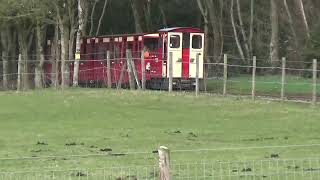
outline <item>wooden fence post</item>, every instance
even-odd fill
[[[253,61],[252,76],[252,100],[255,100],[256,92],[256,56],[253,56]]]
[[[111,75],[111,68],[110,55],[110,51],[107,51],[106,57],[107,55],[106,59],[107,57],[107,86],[108,88],[112,88]]]
[[[286,59],[284,56],[282,59],[282,73],[281,88],[281,101],[285,101],[285,84],[286,68]]]
[[[206,62],[203,66],[203,73],[204,77],[203,78],[203,82],[204,92],[207,93],[207,68],[208,68],[206,64]],[[208,60],[207,62],[209,62]]]
[[[126,51],[126,55],[127,69],[129,81],[129,85],[131,90],[135,89],[134,81],[132,76],[133,74],[132,75],[133,70],[132,65],[130,59],[130,50],[127,49]]]
[[[22,59],[21,54],[19,54],[18,61],[18,65],[17,80],[17,90],[20,91],[22,90],[21,77],[22,77],[21,73],[22,69]]]
[[[317,59],[314,59],[313,62],[313,88],[312,103],[314,105],[316,105],[317,101]]]
[[[224,54],[224,76],[223,91],[223,95],[226,96],[227,94],[227,85],[228,71],[228,59],[227,54]]]
[[[195,88],[196,92],[196,96],[200,95],[199,94],[199,58],[200,54],[198,53],[197,52],[196,59],[196,87]]]
[[[173,58],[173,54],[171,51],[169,54],[169,93],[171,93],[173,89],[173,63],[172,65]]]
[[[130,49],[127,49],[128,56],[127,56],[130,63],[130,65],[134,78],[135,81],[138,88],[139,89],[141,89],[140,83],[139,81],[138,74],[136,70],[134,61],[132,55],[132,53]]]
[[[142,83],[141,81],[142,90],[145,90],[146,88],[146,82],[145,69],[146,71],[145,62],[144,53],[141,53],[141,69]]]
[[[170,161],[169,150],[168,148],[164,146],[160,146],[158,150],[159,158],[160,177],[160,180],[170,180]]]
[[[120,75],[117,86],[117,89],[120,89],[121,88],[124,76],[124,74],[126,67],[126,63],[124,63],[121,69]]]

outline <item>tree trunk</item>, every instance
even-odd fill
[[[250,55],[251,53],[249,49],[248,40],[247,36],[245,32],[244,26],[241,13],[240,1],[238,0],[237,1],[237,7],[238,15],[240,26],[240,28],[243,39],[244,47],[246,48],[244,48],[246,53],[248,64],[249,66],[250,62],[250,58],[251,60]]]
[[[3,89],[6,90],[8,89],[8,72],[9,74],[8,54],[6,51],[3,51],[2,54],[2,58],[3,74]]]
[[[279,57],[279,22],[277,0],[270,0],[271,6],[270,10],[271,24],[271,33],[270,52],[270,58],[271,64],[274,68],[275,67],[278,65]]]
[[[58,70],[59,64],[59,60],[61,56],[60,52],[59,35],[59,23],[57,22],[55,26],[55,29],[54,40],[51,47],[52,56],[50,57],[52,58],[51,61],[51,86],[55,87],[56,89],[59,85],[59,68]]]
[[[223,23],[224,18],[223,15],[224,17],[224,0],[220,0],[219,3],[220,1],[220,16],[219,20],[220,34],[220,56],[218,56],[222,58],[222,56],[224,52],[224,33],[223,35],[224,27],[224,21]]]
[[[159,3],[160,14],[161,12],[162,25],[165,27],[167,27],[167,21],[165,12],[162,3],[161,5],[161,0]]]
[[[23,87],[22,84],[22,70],[23,66],[22,68],[23,65],[21,55],[20,53],[18,59],[18,63],[17,78],[17,90],[20,91],[21,91]]]
[[[42,31],[40,26],[41,26],[39,22],[37,24],[37,30],[36,28],[37,34],[37,42],[39,61],[37,64],[35,68],[35,80],[34,78],[35,84],[35,88],[43,88],[44,77],[44,73],[43,69],[44,61],[45,61],[44,52],[42,44],[43,44]]]
[[[253,47],[252,43],[253,39],[253,35],[254,21],[254,11],[255,3],[254,1],[256,0],[251,0],[250,7],[250,28],[249,39],[248,43],[249,45],[249,49],[251,54],[250,55],[250,59],[253,55]]]
[[[202,15],[204,22],[204,33],[205,35],[204,40],[205,38],[204,57],[205,61],[206,61],[208,56],[208,52],[209,48],[208,49],[209,41],[208,35],[209,31],[208,24],[209,24],[208,19],[208,12],[207,8],[204,7],[201,1],[202,0],[197,0],[198,6]]]
[[[95,0],[91,13],[91,24],[90,29],[89,36],[91,36],[93,32],[94,22],[94,17],[96,6],[100,0]]]
[[[151,11],[151,1],[146,1],[146,4],[144,8],[144,12],[146,25],[146,31],[151,32],[152,30],[152,26]]]
[[[303,22],[303,25],[304,23],[307,38],[310,38],[310,34],[308,22],[305,14],[304,5],[302,0],[296,0],[296,3],[299,9]]]
[[[67,53],[68,45],[68,36],[65,29],[64,25],[60,19],[59,26],[60,30],[61,54],[61,86],[63,89],[67,87],[68,87],[68,78],[69,74],[68,68],[66,62],[66,57],[68,57]]]
[[[81,46],[81,34],[83,30],[83,13],[81,5],[81,0],[78,0],[78,26],[76,40],[76,49],[74,65],[73,80],[73,87],[77,87],[78,85],[79,67],[80,56]]]
[[[232,26],[233,28],[234,36],[238,49],[240,55],[244,63],[245,62],[246,62],[242,47],[241,46],[240,41],[238,35],[238,34],[235,23],[234,16],[234,0],[231,0],[231,4],[230,13]]]
[[[138,8],[136,4],[136,0],[130,0],[133,14],[135,23],[135,29],[136,33],[141,33],[142,31],[141,21]]]
[[[208,1],[206,0],[204,1],[207,8],[208,13],[212,30],[213,30],[213,60],[219,60],[219,57],[221,57],[221,49],[224,47],[221,47],[222,43],[221,44],[222,40],[220,29],[222,24],[220,24],[216,14],[216,10],[214,5],[212,1]],[[209,75],[214,72],[213,67],[213,66],[209,66],[208,69],[208,75]]]
[[[99,34],[102,21],[105,14],[106,9],[108,1],[109,0],[105,0],[105,1],[104,5],[103,10],[99,19],[98,28],[97,26],[96,35],[97,37]],[[81,11],[82,13],[82,10]],[[80,22],[79,23],[80,25]]]
[[[301,55],[300,54],[299,42],[298,39],[296,31],[294,27],[294,24],[292,16],[288,5],[287,0],[284,0],[284,4],[288,18],[289,25],[292,32],[294,44],[294,48],[293,57],[298,58],[293,60],[296,60],[294,61],[300,60]],[[302,64],[301,62],[300,67],[303,67],[303,63]]]

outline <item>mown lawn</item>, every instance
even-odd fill
[[[165,145],[173,151],[171,157],[173,162],[190,161],[188,162],[221,160],[228,161],[269,159],[271,154],[278,154],[280,159],[315,157],[320,155],[320,147],[272,148],[247,150],[197,151],[199,149],[211,149],[231,147],[243,147],[303,144],[320,144],[320,108],[304,104],[286,103],[263,101],[253,101],[243,98],[201,96],[197,98],[190,94],[177,93],[171,94],[164,92],[112,91],[101,89],[72,89],[64,91],[46,90],[17,93],[13,92],[0,92],[0,171],[35,169],[59,169],[83,167],[88,168],[96,168],[110,166],[141,165],[157,164],[157,155],[152,153],[161,145]],[[60,156],[41,159],[9,160],[5,158],[33,157],[42,157],[45,156]],[[100,149],[111,148],[113,153],[126,153],[122,156],[112,156]],[[106,154],[106,156],[74,157],[68,155],[85,155],[87,154]],[[177,150],[196,150],[192,152],[177,152]]]
[[[300,77],[302,76],[286,75],[285,94],[288,96],[300,96],[311,97],[312,91],[312,79],[308,78]],[[280,96],[281,88],[281,76],[277,75],[266,75],[262,76],[256,76],[256,91],[258,95],[263,94],[275,96]],[[227,87],[228,93],[233,94],[251,94],[252,84],[252,77],[248,75],[242,75],[238,76],[235,76],[228,79]],[[223,87],[223,80],[208,80],[207,87],[208,91],[222,93]],[[318,93],[320,93],[320,85],[319,83],[317,90]]]

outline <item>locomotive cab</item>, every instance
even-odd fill
[[[161,72],[164,81],[166,85],[168,84],[169,72],[169,60],[171,52],[172,54],[172,67],[173,71],[174,87],[182,89],[189,88],[193,87],[195,82],[196,74],[196,59],[199,54],[199,78],[202,79],[203,77],[204,50],[204,34],[201,30],[196,28],[177,27],[175,28],[168,28],[159,30],[159,48],[158,55],[162,60],[161,68],[162,72]],[[160,73],[158,67],[157,69],[157,74]]]

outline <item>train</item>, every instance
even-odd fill
[[[136,80],[141,82],[142,78],[142,70],[145,70],[146,87],[150,89],[156,89],[161,90],[168,89],[169,83],[169,58],[172,57],[172,75],[174,88],[191,88],[195,86],[196,70],[196,63],[197,57],[199,62],[198,78],[203,80],[204,72],[204,33],[201,29],[190,27],[174,27],[161,29],[154,33],[125,34],[121,35],[108,35],[93,37],[83,37],[81,40],[81,48],[78,81],[80,85],[97,84],[106,84],[109,75],[113,86],[121,85],[125,86],[129,84],[130,70],[128,66],[128,53],[129,51],[133,69],[136,73]],[[52,65],[48,64],[45,69],[46,76],[46,81],[51,82],[53,76],[50,76],[52,69]],[[73,79],[73,63],[70,63],[70,78]],[[110,73],[108,73],[107,58],[110,58]],[[141,59],[144,58],[144,67],[141,66]]]

